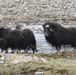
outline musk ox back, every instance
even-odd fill
[[[48,42],[57,49],[57,53],[60,48],[61,50],[61,46],[64,45],[65,46],[66,45],[70,45],[75,48],[76,46],[76,28],[71,28],[73,27],[66,28],[61,25],[58,23],[51,22],[47,22],[43,25],[45,37]]]

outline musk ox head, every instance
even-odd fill
[[[49,22],[47,22],[43,25],[44,33],[44,34],[46,37],[49,36],[50,32],[54,32],[55,30],[54,24]]]
[[[51,33],[55,32],[56,31],[62,31],[63,29],[63,28],[59,23],[51,22],[47,22],[43,25],[44,31],[45,36],[47,36]]]

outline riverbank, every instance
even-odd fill
[[[5,57],[3,60],[3,63],[0,64],[0,75],[35,75],[36,72],[41,72],[45,74],[43,75],[76,75],[76,52],[59,52],[61,53],[47,54],[12,54],[8,55],[8,54],[5,55],[9,57]],[[1,55],[0,61],[3,56]]]

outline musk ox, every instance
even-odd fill
[[[24,44],[24,37],[20,31],[18,30],[9,30],[8,28],[4,29],[6,28],[0,28],[0,38],[4,38],[7,42],[7,48],[11,47],[10,48],[12,49],[12,52],[14,52],[14,50],[20,50]]]
[[[15,50],[17,50],[18,53],[18,49],[20,53],[20,51],[24,45],[24,37],[20,31],[18,30],[11,30],[9,33],[8,40],[8,44],[10,48],[14,51]],[[24,46],[27,47],[27,45]]]
[[[63,46],[68,45],[72,46],[72,47],[76,48],[76,28],[70,27],[67,28],[62,26],[61,24],[53,22],[47,22],[43,25],[44,33],[45,37],[48,42],[57,49],[57,53],[59,50],[60,49],[61,49],[62,44]]]
[[[22,26],[16,26],[16,29],[20,30],[22,33],[24,37],[24,43],[25,41],[24,46],[24,51],[26,48],[25,47],[26,43],[28,46],[27,46],[29,51],[29,49],[32,49],[34,54],[36,52],[37,52],[36,40],[33,32],[29,29],[21,29]]]
[[[1,51],[2,53],[5,49],[6,54],[7,52],[7,43],[5,39],[1,38],[0,39],[0,45]]]
[[[36,41],[35,37],[32,31],[28,29],[25,29],[21,30],[21,31],[25,39],[25,43],[27,39],[28,46],[29,50],[31,48],[33,51],[33,53],[37,52]]]

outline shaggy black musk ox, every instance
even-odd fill
[[[25,39],[25,43],[27,39],[28,46],[29,50],[31,48],[33,51],[33,53],[37,52],[36,41],[35,37],[32,31],[28,29],[25,29],[21,30],[23,35]]]
[[[11,30],[7,28],[6,29],[4,28],[0,28],[0,38],[4,38],[7,42],[7,46],[9,49],[9,46],[12,50],[13,53],[14,51],[15,50],[20,50],[24,44],[24,37],[20,31],[18,30]]]
[[[25,41],[24,46],[24,51],[26,48],[25,49],[26,42],[28,44],[27,48],[29,49],[27,50],[32,49],[34,54],[36,51],[37,53],[36,40],[34,34],[30,29],[21,29],[22,26],[16,26],[16,29],[20,30],[22,33],[24,37]]]
[[[20,51],[24,45],[24,37],[20,31],[18,30],[11,30],[9,34],[8,41],[8,43],[11,49],[13,50],[17,50],[18,53],[18,49],[20,53]],[[24,46],[27,47],[27,45]]]
[[[44,30],[44,34],[47,41],[58,50],[57,51],[58,53],[59,49],[61,49],[62,44],[63,46],[68,45],[72,46],[72,47],[76,48],[76,28],[71,27],[67,28],[64,27],[58,23],[52,22],[46,22],[43,26]]]
[[[7,52],[7,43],[5,39],[1,38],[0,39],[0,45],[1,51],[2,53],[5,49],[5,52]]]

